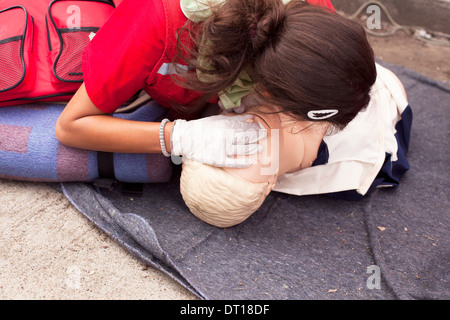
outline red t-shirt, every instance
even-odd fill
[[[169,73],[173,60],[177,53],[176,44],[176,31],[183,26],[187,20],[180,8],[180,0],[123,0],[92,40],[83,53],[83,72],[85,85],[88,95],[97,108],[107,113],[112,113],[139,91],[143,89],[155,100],[163,106],[169,108],[175,104],[186,105],[198,98],[199,93],[184,88],[173,82]],[[308,2],[333,9],[329,0],[308,0]]]
[[[313,5],[316,5],[331,9],[332,10],[334,11],[334,8],[330,0],[307,0],[307,2]]]

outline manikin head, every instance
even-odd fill
[[[268,182],[254,183],[220,168],[207,165],[196,162],[184,162],[180,182],[180,190],[186,205],[195,216],[205,222],[217,227],[226,228],[239,224],[245,220],[261,206],[273,187],[272,183]]]
[[[278,167],[279,147],[278,142],[283,140],[278,138],[280,130],[269,128],[266,122],[256,115],[255,120],[263,124],[267,130],[267,137],[259,142],[265,146],[265,151],[252,157],[254,164],[247,168],[239,169],[215,167],[192,161],[183,162],[180,184],[180,191],[187,206],[196,217],[212,225],[223,228],[234,226],[244,221],[259,208],[275,185],[279,172]],[[275,114],[263,116],[266,118],[279,116]]]

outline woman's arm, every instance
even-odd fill
[[[56,125],[55,130],[56,137],[61,143],[76,148],[100,151],[124,153],[161,153],[159,134],[160,123],[135,121],[116,118],[99,110],[92,102],[89,97],[83,84],[70,101],[62,113]],[[173,122],[168,122],[165,127],[165,133],[164,138],[167,151],[171,153],[170,146],[170,135]]]
[[[81,149],[122,153],[162,153],[159,136],[160,123],[127,120],[114,117],[98,109],[89,97],[83,84],[60,115],[55,128],[56,137],[62,144]],[[165,124],[164,141],[168,152],[176,156],[182,156],[202,163],[224,167],[247,167],[251,165],[251,160],[247,158],[234,158],[235,155],[253,154],[262,151],[262,146],[258,144],[258,140],[262,139],[266,136],[258,134],[259,124],[246,122],[248,116],[240,116],[230,117],[219,115],[190,121],[178,120]]]

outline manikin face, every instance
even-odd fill
[[[254,119],[249,121],[256,121],[262,124],[267,132],[266,138],[260,140],[259,143],[263,145],[264,148],[262,152],[258,154],[248,156],[253,160],[253,164],[250,167],[237,169],[235,168],[222,168],[226,171],[252,183],[260,183],[267,182],[267,186],[266,197],[274,187],[278,177],[279,169],[279,163],[280,147],[283,140],[282,137],[283,132],[280,129],[281,124],[278,114],[255,114]]]

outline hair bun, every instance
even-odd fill
[[[247,18],[249,23],[249,39],[252,45],[254,52],[258,53],[268,45],[274,42],[277,38],[286,18],[286,12],[284,4],[281,0],[254,0],[248,2],[253,2],[254,6],[248,9],[249,18]]]

